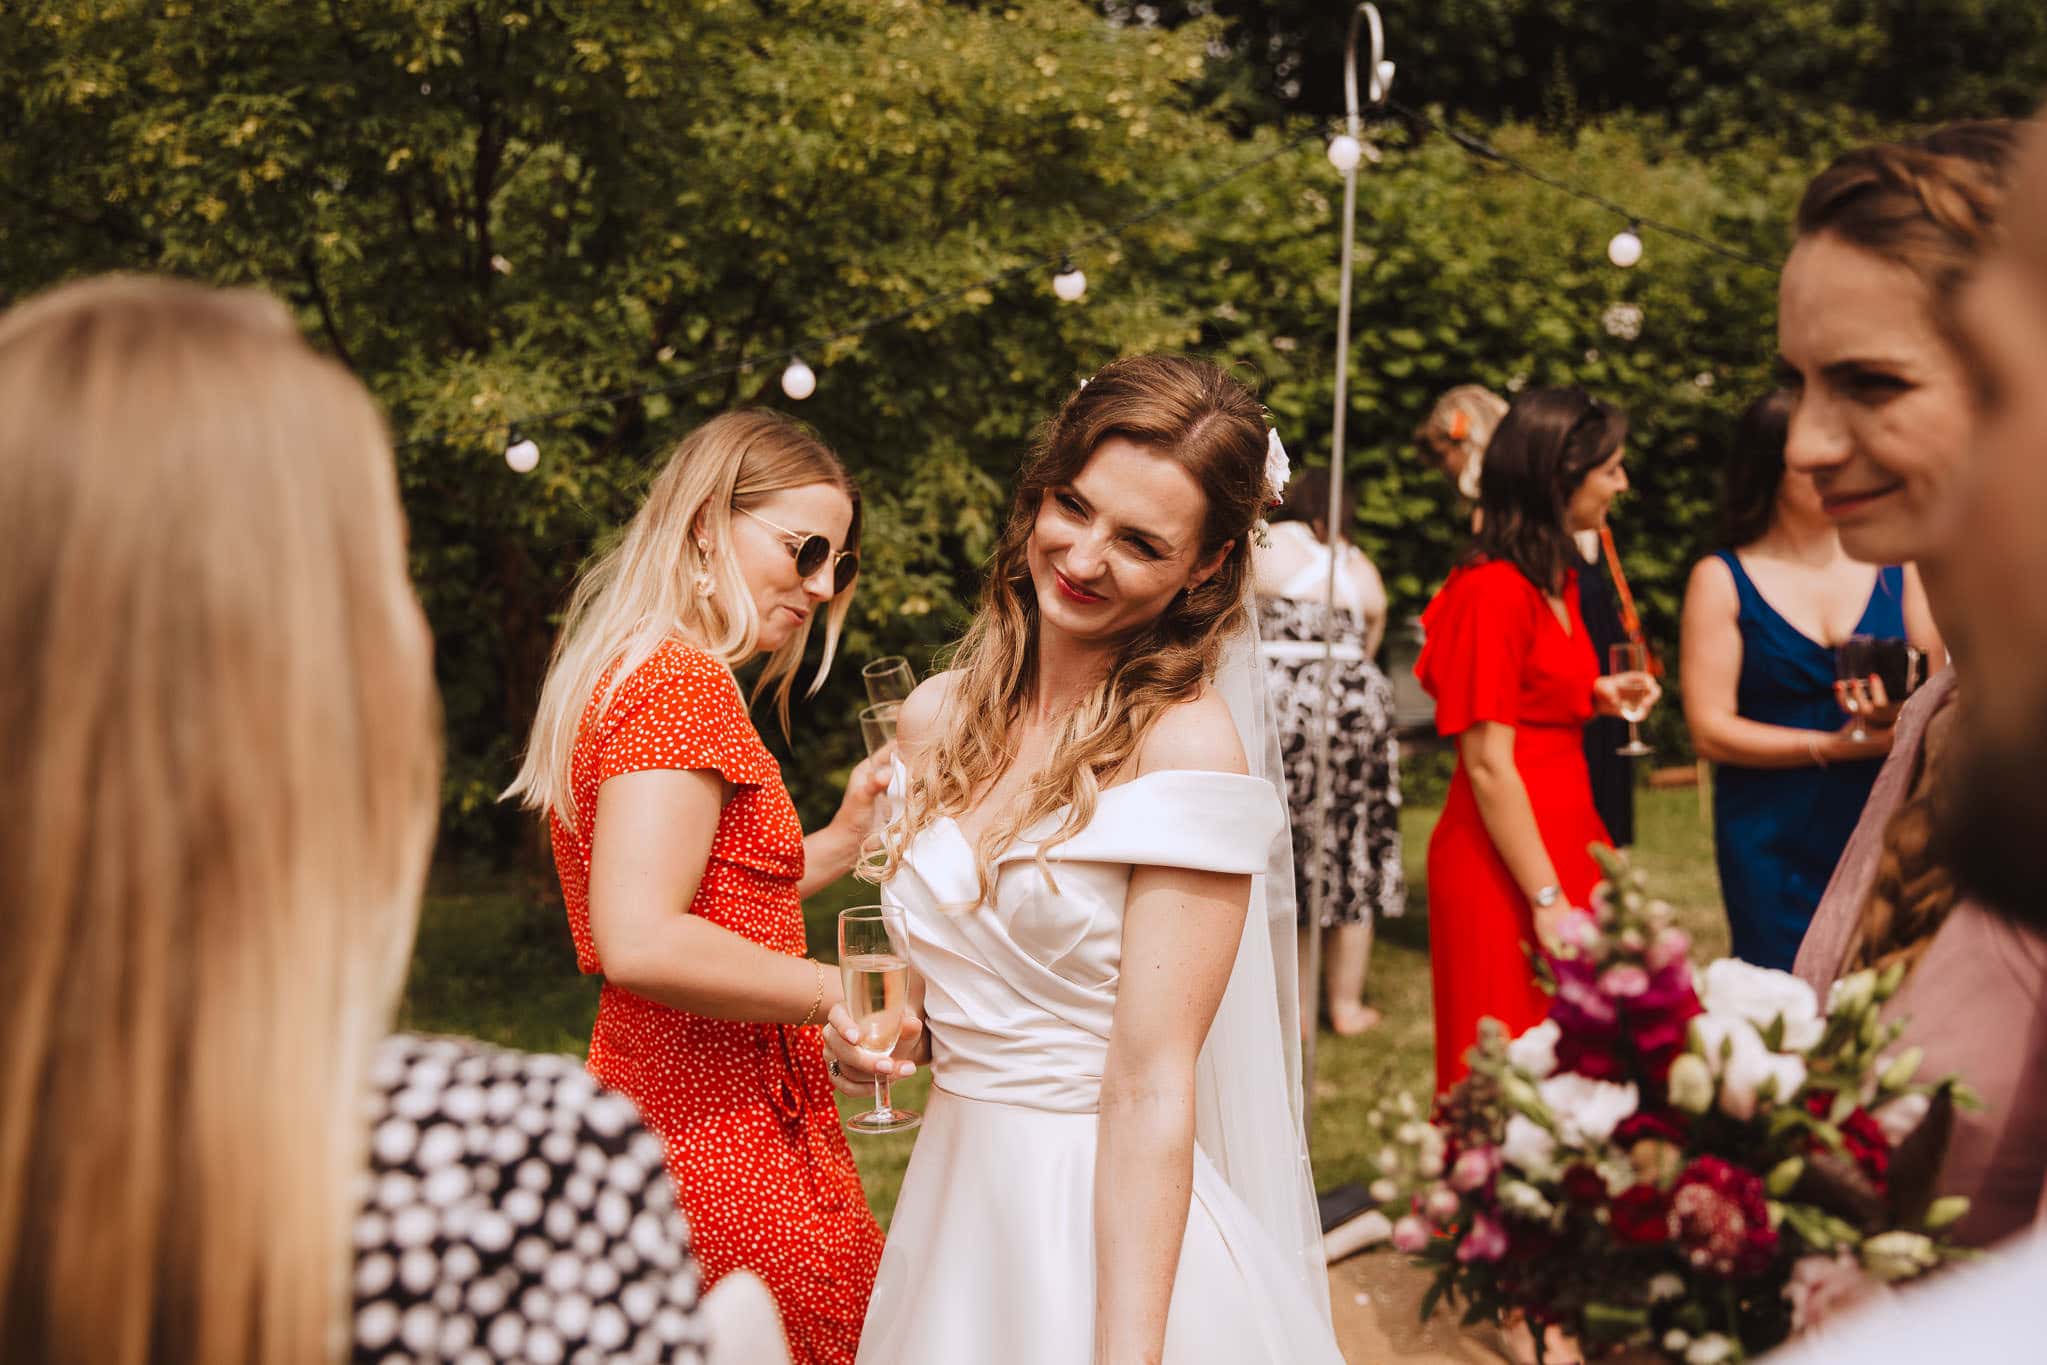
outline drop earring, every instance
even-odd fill
[[[699,541],[698,548],[704,564],[694,578],[694,588],[699,597],[708,599],[715,594],[715,582],[710,570],[710,548],[707,542]]]

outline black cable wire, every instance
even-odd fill
[[[893,311],[797,340],[789,349],[794,354],[822,349],[831,343],[901,323],[929,309],[952,303],[972,292],[1005,284],[1022,274],[1062,264],[1071,254],[1108,242],[1161,215],[1193,201],[1321,137],[1319,131],[1310,129],[1239,165],[1200,182],[1181,193],[1147,206],[1144,210],[1048,253],[1042,252],[1015,265],[913,301]],[[772,360],[754,357],[716,367],[696,370],[656,383],[598,394],[558,408],[510,417],[451,424],[395,442],[400,449],[514,428],[524,433],[572,417],[649,397],[674,395],[699,385],[756,369]]]
[[[1474,135],[1462,131],[1425,112],[1390,98],[1385,105],[1407,118],[1444,135],[1471,154],[1504,167],[1561,192],[1611,211],[1633,228],[1654,230],[1735,262],[1774,273],[1781,267],[1736,248],[1731,247],[1678,225],[1666,223],[1635,212],[1605,196],[1564,181],[1526,163]]]

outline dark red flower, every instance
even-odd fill
[[[1621,1121],[1614,1131],[1614,1143],[1623,1149],[1630,1147],[1638,1140],[1651,1139],[1681,1144],[1686,1140],[1687,1128],[1680,1112],[1665,1108],[1654,1110],[1642,1110]]]
[[[1865,1110],[1858,1107],[1837,1125],[1846,1152],[1882,1197],[1887,1191],[1887,1181],[1891,1152],[1891,1143],[1878,1122]],[[1808,1096],[1805,1103],[1809,1113],[1824,1120],[1831,1111],[1835,1092],[1818,1092]],[[1817,1152],[1830,1150],[1825,1143],[1815,1137],[1810,1149]]]
[[[1755,1174],[1715,1157],[1701,1156],[1682,1172],[1670,1197],[1670,1225],[1675,1238],[1692,1266],[1720,1275],[1740,1277],[1756,1275],[1766,1268],[1777,1247],[1777,1233],[1770,1226],[1763,1184]]]
[[[1669,1197],[1652,1184],[1635,1184],[1615,1195],[1609,1205],[1611,1230],[1618,1241],[1628,1245],[1655,1245],[1666,1241],[1671,1237]]]
[[[1582,1205],[1594,1205],[1605,1199],[1607,1191],[1605,1181],[1592,1166],[1577,1162],[1562,1174],[1561,1183],[1566,1196],[1571,1202]]]

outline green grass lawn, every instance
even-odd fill
[[[565,921],[557,905],[536,886],[458,893],[444,879],[427,900],[402,1013],[405,1028],[466,1034],[520,1049],[583,1053],[596,1006],[597,981],[577,975]],[[1365,1175],[1364,1115],[1380,1097],[1404,1088],[1425,1097],[1432,1080],[1432,1034],[1425,903],[1426,848],[1439,808],[1407,808],[1402,822],[1409,881],[1409,914],[1381,925],[1366,994],[1385,1016],[1380,1026],[1357,1038],[1319,1037],[1311,1142],[1318,1183],[1325,1187]],[[1712,859],[1711,837],[1695,790],[1642,791],[1638,798],[1636,862],[1651,875],[1653,891],[1676,905],[1702,959],[1724,955],[1728,939]],[[886,1223],[916,1135],[851,1138],[872,1206]],[[843,906],[872,899],[873,889],[847,880],[817,895],[805,907],[811,947],[820,957],[835,958],[835,915]],[[898,1102],[920,1108],[929,1080],[922,1074],[895,1089]],[[842,1096],[844,1113],[865,1106]]]

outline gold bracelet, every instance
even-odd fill
[[[798,1026],[800,1028],[811,1026],[817,1018],[823,1003],[825,977],[822,963],[812,959],[815,972],[815,994],[809,1011]]]

